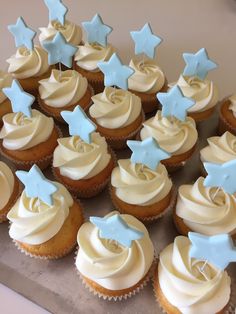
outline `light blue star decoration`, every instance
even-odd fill
[[[49,11],[49,21],[58,20],[63,26],[65,22],[65,16],[68,11],[68,8],[63,4],[61,0],[44,0],[44,2],[47,7]]]
[[[16,175],[23,184],[24,184],[25,188],[26,196],[32,198],[37,198],[44,202],[45,203],[51,206],[53,205],[53,200],[52,196],[57,190],[57,186],[52,182],[44,177],[43,173],[41,171],[37,166],[38,165],[33,165],[29,172],[25,171],[16,171]]]
[[[68,43],[64,37],[59,31],[55,36],[52,41],[44,41],[42,44],[44,48],[48,53],[48,63],[51,65],[59,63],[61,63],[70,68],[72,67],[72,58],[76,52],[78,48]]]
[[[204,181],[204,186],[211,187],[218,187],[223,189],[226,193],[233,194],[236,192],[236,159],[235,159],[222,164],[216,164],[208,162],[204,162],[204,166],[208,174]]]
[[[34,96],[24,91],[20,84],[17,80],[14,79],[12,83],[11,87],[7,87],[2,89],[3,93],[9,98],[11,102],[12,110],[14,113],[21,112],[25,115],[30,118],[32,116],[31,107],[35,100]]]
[[[124,66],[116,53],[114,53],[111,57],[108,62],[98,62],[98,66],[102,72],[103,72],[105,77],[104,80],[104,85],[107,86],[116,86],[121,88],[122,89],[128,89],[128,79],[134,72],[134,70],[128,66],[125,65]]]
[[[15,44],[17,48],[23,46],[30,50],[33,50],[34,47],[33,40],[36,35],[36,32],[28,27],[22,17],[19,17],[15,25],[10,25],[8,26],[8,30],[11,32],[14,37],[15,41]]]
[[[162,116],[165,117],[171,117],[173,116],[182,121],[185,121],[187,113],[187,110],[195,104],[195,102],[193,99],[185,97],[182,92],[180,88],[176,85],[170,89],[167,93],[157,93],[157,98],[161,104],[162,106]]]
[[[87,34],[87,39],[89,43],[97,43],[104,47],[108,46],[107,45],[107,36],[111,33],[113,29],[109,26],[104,24],[100,15],[98,14],[96,14],[91,21],[82,22],[82,24]]]
[[[90,217],[90,222],[91,222],[95,225],[96,225],[99,230],[99,234],[101,238],[117,241],[120,244],[125,247],[129,247],[130,248],[132,244],[132,241],[141,239],[144,235],[143,232],[137,230],[129,226],[122,218],[119,214],[114,214],[114,215],[107,217],[102,218],[98,217]]]
[[[130,32],[132,38],[135,43],[135,55],[143,53],[147,56],[151,58],[155,58],[155,51],[157,46],[162,42],[161,38],[153,34],[151,27],[147,22],[140,31],[134,31]]]
[[[196,54],[186,53],[183,54],[184,62],[185,60],[186,65],[184,69],[183,74],[187,76],[197,76],[201,79],[204,80],[207,75],[209,71],[214,69],[217,68],[217,64],[211,60],[209,58],[207,52],[205,48],[201,48]]]
[[[72,136],[79,136],[83,141],[87,143],[91,143],[91,133],[93,133],[96,129],[96,124],[93,123],[86,115],[80,106],[78,106],[80,105],[76,106],[73,112],[69,111],[63,111],[62,110],[61,115],[65,121],[66,121],[69,126],[69,134]]]
[[[232,262],[236,262],[236,248],[233,243],[233,241],[229,234],[220,234],[212,236],[208,236],[192,232],[188,232],[188,236],[192,244],[190,251],[190,256],[197,259],[204,260],[210,263],[219,269],[223,270]]]
[[[133,163],[140,163],[147,166],[148,167],[153,170],[157,170],[156,169],[160,161],[166,159],[170,158],[171,155],[164,150],[160,148],[160,147],[155,139],[151,137],[150,137],[142,141],[140,141],[128,140],[127,143],[128,147],[132,150],[131,161]]]

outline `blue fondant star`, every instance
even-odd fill
[[[83,22],[82,23],[83,26],[87,34],[87,39],[89,43],[97,43],[105,47],[107,46],[107,36],[111,33],[113,29],[109,26],[104,24],[100,15],[98,14],[96,14],[91,21]]]
[[[222,270],[226,268],[230,262],[236,262],[236,249],[231,238],[229,234],[222,234],[211,236],[207,236],[189,231],[188,236],[192,244],[190,251],[190,256],[194,258],[204,260],[209,262],[218,268]]]
[[[125,65],[124,66],[116,53],[114,53],[108,62],[100,62],[99,61],[98,66],[102,72],[103,72],[105,77],[104,80],[104,85],[107,86],[116,86],[121,88],[122,89],[128,89],[128,79],[134,72],[134,70],[128,66]]]
[[[51,65],[59,63],[61,63],[70,68],[72,67],[72,58],[76,52],[78,48],[68,43],[64,37],[60,32],[57,32],[56,36],[54,37],[52,41],[44,41],[42,44],[44,48],[48,53],[48,63]]]
[[[12,83],[11,87],[3,88],[2,90],[5,95],[9,98],[11,102],[12,110],[14,113],[21,112],[27,116],[27,117],[31,117],[32,116],[31,107],[35,100],[34,96],[24,91],[18,81],[14,79]]]
[[[195,104],[195,102],[193,99],[185,97],[182,92],[180,88],[176,85],[170,89],[167,93],[159,93],[157,94],[157,98],[162,105],[162,116],[165,117],[173,116],[182,121],[186,120],[187,110]]]
[[[8,29],[12,34],[14,36],[15,42],[16,47],[24,46],[30,50],[33,50],[34,47],[33,40],[36,35],[36,32],[27,26],[25,22],[22,17],[19,17],[15,25],[10,25],[9,24]]]
[[[201,79],[204,79],[207,75],[209,71],[214,69],[217,68],[217,64],[211,60],[209,58],[207,52],[205,48],[201,48],[196,54],[186,53],[183,54],[184,62],[185,60],[186,65],[184,69],[183,74],[187,76],[197,76]]]
[[[16,171],[16,174],[20,181],[24,184],[27,197],[34,198],[38,198],[45,203],[51,206],[53,203],[52,195],[57,191],[57,186],[52,182],[44,177],[43,173],[41,171],[37,166],[38,165],[33,165],[29,172],[25,171]]]
[[[111,216],[106,218],[106,217],[102,218],[98,217],[90,217],[90,221],[95,225],[97,226],[100,232],[100,237],[103,238],[117,241],[117,242],[126,247],[131,247],[132,243],[132,241],[141,239],[144,235],[143,232],[137,230],[131,227],[124,221],[120,215],[116,214],[115,214]]]
[[[49,19],[50,21],[54,20],[58,20],[63,26],[65,22],[65,16],[68,10],[68,8],[63,4],[61,0],[44,0],[45,4],[47,7],[49,11]]]
[[[142,141],[127,140],[127,144],[132,151],[131,160],[132,163],[140,163],[145,165],[151,169],[155,171],[160,161],[165,159],[170,158],[171,155],[162,149],[160,147],[155,139],[151,137],[150,137]]]
[[[78,136],[84,141],[88,143],[91,143],[91,133],[95,131],[96,129],[96,124],[95,124],[89,119],[81,108],[80,106],[76,106],[73,112],[69,111],[63,111],[62,110],[61,115],[65,121],[66,121],[69,126],[69,134],[72,136]]]
[[[217,164],[206,162],[205,161],[204,166],[208,174],[204,181],[204,185],[208,187],[219,187],[223,189],[226,193],[233,194],[236,192],[236,159],[235,159],[222,164]]]
[[[139,54],[143,53],[147,55],[148,57],[153,58],[155,57],[155,51],[157,46],[162,42],[161,38],[153,34],[151,27],[147,22],[140,31],[134,31],[130,32],[131,36],[135,43],[135,54]]]

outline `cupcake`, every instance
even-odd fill
[[[19,249],[27,255],[34,257],[45,259],[56,259],[66,255],[73,249],[76,243],[76,238],[78,230],[83,222],[83,217],[81,207],[71,196],[67,189],[59,183],[50,181],[44,177],[40,170],[34,165],[28,173],[24,171],[17,171],[16,174],[23,183],[25,187],[20,197],[10,211],[6,217],[11,221],[9,234]]]
[[[18,195],[20,191],[20,187],[19,183],[17,179],[14,175],[11,170],[4,162],[0,161],[0,188],[1,186],[0,193],[0,223],[6,220],[6,216],[8,212],[14,204],[16,202]]]
[[[40,112],[34,109],[31,110],[31,106],[34,101],[34,96],[24,92],[17,80],[14,80],[12,84],[11,88],[4,88],[3,91],[9,98],[11,100],[13,112],[3,116],[3,126],[0,132],[0,149],[2,154],[8,159],[15,164],[16,168],[26,170],[30,169],[33,164],[37,164],[42,169],[44,169],[51,163],[53,152],[57,145],[57,140],[60,135],[60,131],[54,123],[53,119],[46,116]]]
[[[3,92],[2,90],[3,88],[11,86],[12,80],[12,76],[9,74],[5,72],[0,70],[0,128],[2,125],[2,117],[6,114],[11,112],[12,111],[11,106],[11,104],[9,100]]]
[[[236,95],[232,95],[231,97],[225,99],[221,102],[219,114],[219,124],[218,129],[219,127],[219,133],[222,134],[227,131],[231,132],[232,134],[236,135]]]
[[[90,290],[94,294],[109,300],[117,300],[125,299],[140,291],[151,277],[152,273],[152,266],[154,262],[154,249],[146,227],[137,219],[130,215],[120,215],[114,211],[102,218],[94,217],[90,217],[90,221],[83,224],[78,233],[77,239],[79,247],[76,259],[76,267],[83,281]]]
[[[167,246],[160,254],[159,259],[159,263],[154,275],[154,291],[159,304],[165,313],[189,313],[196,314],[223,313],[230,301],[231,287],[231,280],[226,271],[220,269],[212,264],[201,259],[192,257],[191,250],[193,246],[187,237],[179,236],[175,238],[174,242]]]
[[[62,72],[58,70],[52,70],[50,77],[46,79],[40,81],[39,94],[38,102],[43,111],[54,118],[60,122],[64,122],[60,114],[63,110],[67,110],[72,111],[77,106],[78,102],[82,108],[86,110],[89,107],[93,93],[92,89],[88,84],[87,79],[77,72],[73,70],[68,70]]]
[[[183,235],[187,235],[189,231],[197,232],[209,236],[224,233],[228,233],[232,235],[232,237],[236,239],[236,200],[234,196],[226,192],[221,188],[213,187],[206,187],[204,184],[204,178],[200,176],[194,184],[182,185],[179,188],[177,201],[175,210],[174,211],[174,221],[178,231]]]
[[[108,61],[114,52],[115,50],[111,44],[107,43],[107,36],[111,33],[112,29],[110,26],[104,24],[100,16],[97,13],[90,22],[83,22],[82,24],[86,32],[87,36],[87,40],[84,45],[79,45],[76,53],[74,59],[74,68],[85,77],[94,89],[95,93],[99,93],[103,91],[104,87],[104,75],[98,66],[98,63],[101,62]]]

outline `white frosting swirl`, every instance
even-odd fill
[[[6,149],[13,150],[25,150],[35,146],[47,140],[50,136],[52,132],[54,127],[54,123],[53,118],[48,117],[38,111],[33,109],[31,118],[29,118],[20,112],[16,113],[12,113],[6,114],[3,118],[3,126],[0,132],[0,139],[3,139],[3,145]]]
[[[51,75],[49,78],[39,81],[40,86],[39,87],[39,93],[41,98],[48,106],[58,108],[69,106],[76,104],[83,97],[86,92],[88,85],[87,79],[77,72],[73,70],[68,70],[62,72],[58,70],[52,70]]]
[[[107,166],[110,161],[111,157],[107,150],[107,144],[105,138],[101,137],[99,133],[91,133],[91,144],[89,144],[80,139],[80,137],[76,136],[58,139],[58,145],[54,152],[53,159],[53,167],[59,167],[61,175],[68,177],[73,180],[88,179],[97,175]]]
[[[135,95],[128,91],[121,89],[117,89],[110,87],[106,87],[102,93],[97,94],[92,97],[93,105],[89,108],[89,112],[92,118],[96,119],[97,122],[100,126],[111,129],[122,128],[129,125],[137,119],[141,112],[142,108],[141,101],[139,97]]]
[[[1,161],[0,162],[0,205],[0,211],[6,206],[10,199],[14,188],[14,184],[15,180],[13,174],[11,170],[6,164]]]
[[[204,263],[204,262],[190,257],[189,253],[191,246],[190,240],[186,237],[178,236],[173,243],[166,247],[160,254],[160,260],[158,268],[158,273],[159,283],[162,291],[169,303],[176,307],[182,314],[214,314],[222,310],[229,300],[230,296],[230,287],[231,281],[229,276],[225,271],[221,271],[208,263],[204,266],[204,272],[200,270]]]
[[[49,240],[59,232],[69,214],[69,210],[73,203],[73,199],[70,194],[64,186],[58,183],[54,182],[58,189],[52,196],[53,198],[53,205],[48,205],[39,199],[37,198],[28,198],[24,189],[21,196],[10,211],[7,216],[11,223],[9,234],[12,239],[32,245],[36,245],[41,244]]]
[[[211,137],[207,139],[209,145],[204,148],[200,151],[200,155],[202,162],[210,162],[220,164],[224,163],[231,160],[236,159],[236,136],[227,131],[221,137],[217,136]]]
[[[186,117],[186,121],[181,121],[173,117],[162,117],[161,111],[157,111],[156,115],[143,123],[143,127],[140,133],[141,140],[143,140],[149,137],[154,137],[157,141],[161,148],[174,155],[178,155],[184,153],[188,151],[196,144],[198,137],[195,121],[190,117]]]
[[[12,83],[13,78],[12,77],[10,74],[0,70],[0,104],[8,97],[3,93],[2,89],[8,87],[10,87]]]
[[[236,231],[236,200],[234,196],[226,193],[221,189],[217,190],[217,188],[207,187],[204,186],[204,178],[200,177],[193,185],[184,185],[180,186],[176,208],[176,214],[184,220],[185,225],[187,225],[190,230],[207,235],[212,235],[224,233],[229,233],[234,234]]]
[[[118,198],[127,203],[130,204],[142,206],[150,205],[160,201],[167,196],[170,191],[172,187],[172,183],[168,176],[168,173],[165,167],[160,163],[155,171],[154,171],[145,166],[143,166],[140,164],[135,164],[131,163],[130,159],[124,159],[118,161],[118,166],[113,170],[111,178],[111,182],[112,186],[116,188],[115,192]]]
[[[44,41],[52,41],[58,31],[65,37],[66,41],[75,46],[79,45],[81,43],[82,37],[82,31],[80,27],[74,23],[70,22],[71,21],[65,20],[65,22],[63,26],[59,21],[55,20],[52,21],[50,21],[47,27],[43,27],[39,28],[41,32],[39,36],[39,40],[41,44],[41,46]]]
[[[110,290],[120,290],[132,287],[140,281],[148,272],[152,264],[154,256],[154,249],[147,230],[143,224],[136,218],[130,215],[121,215],[121,216],[129,226],[138,230],[144,233],[144,236],[138,240],[132,241],[132,246],[129,248],[121,245],[115,241],[100,238],[98,228],[90,222],[83,224],[79,230],[77,240],[79,245],[79,249],[76,261],[76,267],[82,275],[92,280],[103,287]],[[120,213],[114,211],[104,217],[107,217]]]
[[[236,95],[231,95],[233,96],[229,97],[230,102],[231,102],[229,106],[229,108],[232,112],[235,118],[236,118]]]
[[[164,86],[165,82],[165,78],[164,74],[160,68],[153,59],[142,60],[136,59],[131,59],[129,66],[135,71],[129,78],[128,81],[128,85],[131,90],[150,94],[157,93]]]
[[[188,112],[192,113],[197,112],[202,112],[211,108],[215,106],[217,103],[219,97],[218,92],[218,90],[212,81],[206,80],[202,80],[197,77],[191,77],[180,75],[180,76],[177,82],[170,84],[170,88],[177,84],[180,88],[184,96],[187,97],[191,98],[196,102],[193,106],[188,109]]]
[[[79,67],[88,71],[95,72],[99,72],[100,70],[97,65],[99,61],[100,62],[108,61],[114,52],[114,48],[109,44],[105,47],[95,43],[93,44],[86,43],[83,45],[78,46],[78,49],[75,55],[75,60],[77,64]]]
[[[48,60],[48,56],[46,51],[40,47],[35,46],[33,50],[32,51],[27,49],[26,47],[22,47],[18,48],[16,54],[9,58],[7,61],[9,64],[8,72],[12,74],[14,78],[19,79],[23,79],[33,77],[38,77],[42,75],[48,71],[49,69]]]

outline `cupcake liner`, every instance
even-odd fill
[[[219,118],[218,133],[221,135],[227,131],[231,132],[232,134],[236,135],[236,128],[235,128],[229,124],[227,120],[225,119],[221,113],[221,110],[219,113]]]

